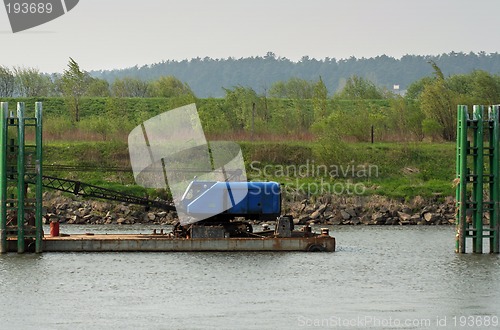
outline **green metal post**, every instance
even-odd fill
[[[460,227],[461,235],[460,241],[461,247],[461,253],[466,253],[466,240],[467,234],[466,230],[467,224],[467,210],[468,206],[467,193],[467,184],[468,180],[469,170],[467,163],[467,158],[470,151],[470,145],[468,141],[468,127],[470,123],[468,110],[468,106],[463,106],[462,111],[462,121],[461,144],[462,148],[461,155],[461,162],[460,166],[461,172],[460,180],[461,192],[461,223]]]
[[[460,167],[461,161],[460,163],[462,148],[460,143],[461,141],[462,119],[462,109],[460,105],[457,108],[457,125],[456,148],[456,179],[459,180],[461,176]],[[460,213],[461,197],[460,199],[461,193],[460,185],[458,182],[456,185],[456,206],[457,210],[456,215],[456,243],[455,252],[459,253],[459,233]]]
[[[24,253],[25,249],[25,237],[24,233],[25,211],[25,172],[25,137],[24,116],[25,104],[22,102],[18,102],[17,106],[18,128],[18,144],[17,167],[17,212],[18,234],[17,243],[18,253]]]
[[[7,166],[6,162],[7,158],[7,125],[8,107],[8,103],[2,102],[0,105],[1,112],[0,117],[0,186],[0,253],[7,253],[7,232],[6,228],[7,216]]]
[[[491,107],[490,115],[490,119],[492,122],[492,132],[490,135],[490,148],[492,148],[493,155],[490,159],[490,173],[492,176],[492,183],[490,186],[490,197],[492,204],[490,215],[490,253],[499,253],[499,231],[500,191],[500,169],[499,140],[500,136],[499,127],[499,106],[498,105]]]
[[[457,169],[458,169],[459,183],[457,187],[457,191],[458,209],[456,222],[457,230],[457,234],[456,251],[459,253],[466,253],[466,227],[467,191],[466,187],[467,179],[467,155],[468,151],[467,136],[468,114],[467,106],[459,105],[458,107],[459,127],[460,127],[457,138],[457,145],[459,145],[459,150],[456,151],[459,153]]]
[[[460,180],[460,132],[462,129],[461,111],[461,107],[459,105],[457,108],[457,144],[456,148],[455,171],[455,180]],[[460,185],[458,182],[456,185],[455,199],[456,201],[456,208],[457,210],[455,216],[455,224],[457,228],[456,232],[455,247],[455,252],[459,253],[458,252],[459,248],[459,242],[458,225],[460,221]]]
[[[475,178],[473,188],[473,199],[475,202],[475,208],[473,214],[473,227],[475,230],[473,237],[473,253],[482,253],[483,241],[483,205],[484,183],[483,176],[484,156],[483,111],[483,106],[478,105],[474,105],[473,110],[473,118],[476,122],[477,126],[474,132],[474,148],[475,152],[474,161],[474,172]]]
[[[36,253],[41,253],[42,251],[43,230],[42,217],[42,202],[43,198],[42,183],[42,158],[43,154],[42,149],[42,102],[36,102],[35,105],[36,131],[35,129],[36,139],[36,205],[35,214],[36,236]]]

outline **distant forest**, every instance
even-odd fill
[[[130,77],[148,81],[157,79],[162,76],[173,76],[185,83],[187,83],[197,97],[225,97],[224,88],[231,88],[238,86],[251,88],[260,94],[265,95],[269,89],[275,82],[298,78],[312,81],[316,81],[321,77],[330,95],[343,88],[347,80],[354,75],[370,81],[378,86],[392,91],[394,85],[399,85],[399,92],[403,93],[410,84],[426,76],[432,75],[433,67],[428,63],[433,60],[439,67],[445,76],[470,73],[475,70],[483,70],[493,75],[500,74],[500,53],[451,53],[434,56],[428,55],[406,55],[399,59],[383,55],[372,58],[355,58],[343,59],[327,58],[319,60],[305,56],[297,62],[281,57],[277,57],[273,52],[269,52],[264,56],[241,58],[213,59],[209,57],[178,61],[165,61],[154,64],[114,70],[93,71],[89,72],[93,77],[103,79],[111,83],[118,78]]]

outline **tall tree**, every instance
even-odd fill
[[[476,70],[470,74],[472,81],[472,88],[471,95],[478,103],[489,104],[498,104],[500,101],[500,86],[497,79],[496,79],[486,71]]]
[[[328,92],[326,87],[320,75],[319,80],[313,85],[313,100],[314,114],[315,120],[319,120],[327,117],[327,104]]]
[[[336,95],[340,99],[383,99],[384,97],[382,90],[369,80],[363,78],[355,75],[352,75],[347,81],[345,85],[341,91]]]
[[[442,129],[442,138],[449,141],[454,141],[456,134],[456,107],[458,103],[457,99],[458,94],[450,89],[447,84],[447,82],[441,70],[433,61],[429,61],[433,68],[435,77],[431,82],[424,86],[423,90],[420,96],[422,110],[427,118],[427,126],[435,126],[439,125]]]
[[[14,72],[16,79],[16,94],[22,97],[32,97],[49,96],[53,89],[53,83],[49,76],[40,73],[38,69],[33,68],[29,68],[15,67]]]
[[[110,88],[109,83],[105,80],[97,78],[91,78],[88,88],[86,92],[86,96],[93,97],[109,97],[110,95]]]
[[[151,93],[153,97],[163,97],[167,98],[189,95],[195,96],[193,92],[189,86],[173,76],[163,76],[158,79],[152,83],[152,93]]]
[[[111,88],[113,97],[149,97],[151,87],[149,82],[138,79],[136,78],[126,77],[122,79],[116,79],[113,83]]]
[[[232,123],[232,127],[249,131],[251,131],[255,122],[256,110],[261,107],[254,108],[254,104],[257,105],[259,101],[259,97],[255,91],[248,87],[236,86],[231,89],[224,89],[226,93],[225,104],[231,113],[228,115]]]
[[[269,93],[271,97],[280,98],[287,98],[296,100],[305,99],[312,99],[314,91],[314,84],[311,82],[300,78],[294,77],[285,82],[279,81],[273,84],[270,89]]]
[[[14,92],[15,86],[15,77],[13,73],[8,67],[0,66],[0,97],[12,97]]]
[[[80,119],[80,107],[81,99],[86,93],[91,81],[90,75],[86,72],[81,70],[78,64],[75,60],[70,57],[67,70],[65,70],[61,79],[62,85],[62,90],[63,94],[66,98],[68,104],[74,115],[74,119],[78,122]]]
[[[426,76],[410,84],[405,94],[405,98],[409,100],[417,100],[419,99],[424,88],[427,84],[432,83],[433,79],[432,77]]]

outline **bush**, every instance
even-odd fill
[[[43,135],[44,139],[53,140],[60,139],[64,138],[70,134],[75,131],[75,125],[69,117],[59,116],[55,117],[49,116],[51,117],[44,118],[43,125]]]
[[[434,141],[439,138],[439,137],[442,133],[443,129],[443,126],[436,120],[431,118],[427,118],[423,120],[422,125],[422,130],[424,134],[424,135],[429,137]]]

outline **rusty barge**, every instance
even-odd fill
[[[44,235],[42,244],[43,252],[195,252],[242,251],[296,251],[319,252],[334,252],[336,247],[335,238],[329,235],[328,229],[323,228],[321,234],[309,233],[307,225],[304,231],[294,231],[290,233],[290,237],[279,237],[270,231],[261,236],[257,233],[252,237],[214,238],[194,238],[172,237],[171,235],[151,234],[81,234],[70,235],[64,234],[56,236]],[[7,248],[9,252],[17,252],[17,240],[14,236],[7,240]],[[25,239],[26,251],[35,251],[35,240]]]

